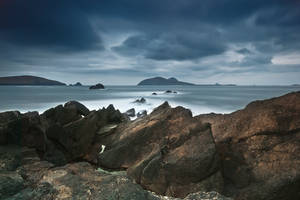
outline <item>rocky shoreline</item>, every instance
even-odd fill
[[[252,102],[243,109],[229,114],[206,114],[193,117],[191,111],[182,107],[171,108],[167,102],[158,107],[151,113],[132,121],[125,115],[111,106],[90,112],[84,105],[74,101],[50,109],[39,115],[37,112],[22,113],[14,111],[0,113],[0,199],[147,199],[182,199],[189,200],[193,199],[282,200],[295,200],[300,198],[300,92],[294,92],[283,96],[266,100]]]

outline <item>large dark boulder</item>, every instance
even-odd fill
[[[13,120],[9,120],[8,123],[2,125],[0,132],[1,138],[1,144],[13,144],[25,146],[29,147],[33,147],[41,151],[44,151],[46,147],[44,129],[41,118],[37,112],[31,112],[20,115]]]
[[[77,113],[84,116],[87,116],[90,112],[88,108],[82,104],[76,101],[71,101],[67,102],[65,105],[64,103],[64,107],[68,109],[72,109],[76,110]]]
[[[14,121],[20,118],[21,117],[21,113],[17,111],[6,111],[8,112],[4,112],[0,113],[0,145],[3,145],[8,143],[8,137],[7,124],[12,121]]]
[[[45,111],[42,115],[47,121],[48,123],[52,124],[56,123],[54,124],[64,125],[77,120],[81,118],[81,112],[78,108],[78,104],[77,106],[73,106],[75,105],[71,103],[71,105],[64,105],[66,106],[59,105],[53,108],[51,108]]]
[[[101,140],[106,147],[105,151],[99,155],[99,164],[105,168],[114,169],[127,169],[128,174],[146,189],[153,191],[159,194],[177,197],[185,197],[187,194],[199,191],[209,191],[213,190],[222,191],[223,183],[218,155],[217,155],[209,124],[199,124],[197,120],[193,118],[190,111],[181,107],[171,108],[167,103],[165,103],[157,108],[149,115],[129,123],[119,125],[114,132],[114,133],[104,137]]]
[[[116,109],[111,105],[106,108],[101,109],[97,111],[93,111],[87,116],[65,124],[59,123],[59,122],[64,120],[57,120],[57,123],[53,123],[47,128],[46,133],[47,137],[53,141],[56,147],[56,149],[61,150],[57,153],[61,152],[65,154],[66,159],[70,161],[73,160],[81,159],[89,153],[91,146],[95,143],[97,134],[102,128],[108,125],[115,125],[120,123],[126,120],[124,116],[120,111]],[[97,154],[100,152],[95,152],[93,153]]]
[[[136,115],[135,110],[136,109],[132,108],[128,110],[124,113],[124,114],[128,116],[129,117],[135,117]]]
[[[214,114],[201,115],[197,117],[201,123],[208,122],[212,124],[212,132],[215,139],[218,152],[222,161],[223,168],[223,172],[225,179],[225,193],[229,195],[234,196],[238,199],[257,200],[289,200],[293,200],[300,199],[300,100],[300,92],[295,92],[280,97],[267,100],[251,102],[245,109],[229,114],[222,115]]]
[[[98,84],[90,86],[89,89],[105,89],[104,85],[100,83],[98,83]]]

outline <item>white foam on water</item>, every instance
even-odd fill
[[[117,93],[119,98],[112,96],[112,98],[110,99],[89,100],[79,101],[79,102],[86,106],[90,110],[98,110],[108,106],[111,104],[117,109],[123,113],[132,108],[134,108],[137,113],[141,111],[146,110],[148,114],[152,112],[155,108],[162,104],[166,101],[173,107],[181,106],[191,110],[193,115],[193,116],[201,114],[209,113],[213,112],[218,113],[229,113],[234,111],[232,110],[228,110],[216,107],[209,106],[202,102],[197,102],[197,104],[177,102],[175,96],[184,94],[182,92],[176,93],[167,93],[163,90],[154,91],[130,92],[123,92]],[[17,109],[13,110],[18,110],[23,113],[30,111],[38,111],[40,114],[49,109],[58,106],[67,102],[53,102],[49,103],[41,103],[29,105],[19,105]],[[135,100],[142,97],[146,98],[146,103],[134,103]],[[152,95],[153,92],[157,93],[157,95]],[[3,112],[7,110],[0,110]],[[135,119],[134,117],[130,119]]]

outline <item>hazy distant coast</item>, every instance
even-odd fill
[[[33,76],[26,75],[22,76],[16,76],[0,77],[0,85],[32,85],[57,86],[62,86],[67,84],[58,81],[46,79],[46,78],[39,77]]]

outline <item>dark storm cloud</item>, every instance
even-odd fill
[[[218,40],[218,34],[214,33],[206,34],[175,33],[171,35],[155,34],[157,35],[144,35],[132,36],[125,40],[121,46],[113,47],[113,49],[121,54],[126,55],[142,55],[148,58],[158,60],[186,60],[199,58],[211,55],[219,54],[224,52],[226,48],[222,41]]]
[[[125,77],[132,73],[137,76],[158,75],[173,72],[177,75],[186,74],[193,76],[193,72],[197,70],[206,75],[249,71],[258,72],[272,70],[272,59],[276,56],[283,54],[296,53],[300,51],[300,0],[294,0],[200,0],[76,0],[0,0],[0,73],[12,73],[17,71],[39,73],[50,71],[79,74],[77,69],[84,68],[85,75],[117,74]]]
[[[52,48],[64,50],[87,50],[95,48],[99,49],[103,48],[101,45],[101,40],[100,38],[90,25],[86,14],[82,12],[79,8],[70,1],[51,1],[47,0],[43,1],[37,0],[4,0],[0,5],[0,33],[1,39],[8,43],[11,43],[15,45],[40,47],[47,48]]]

